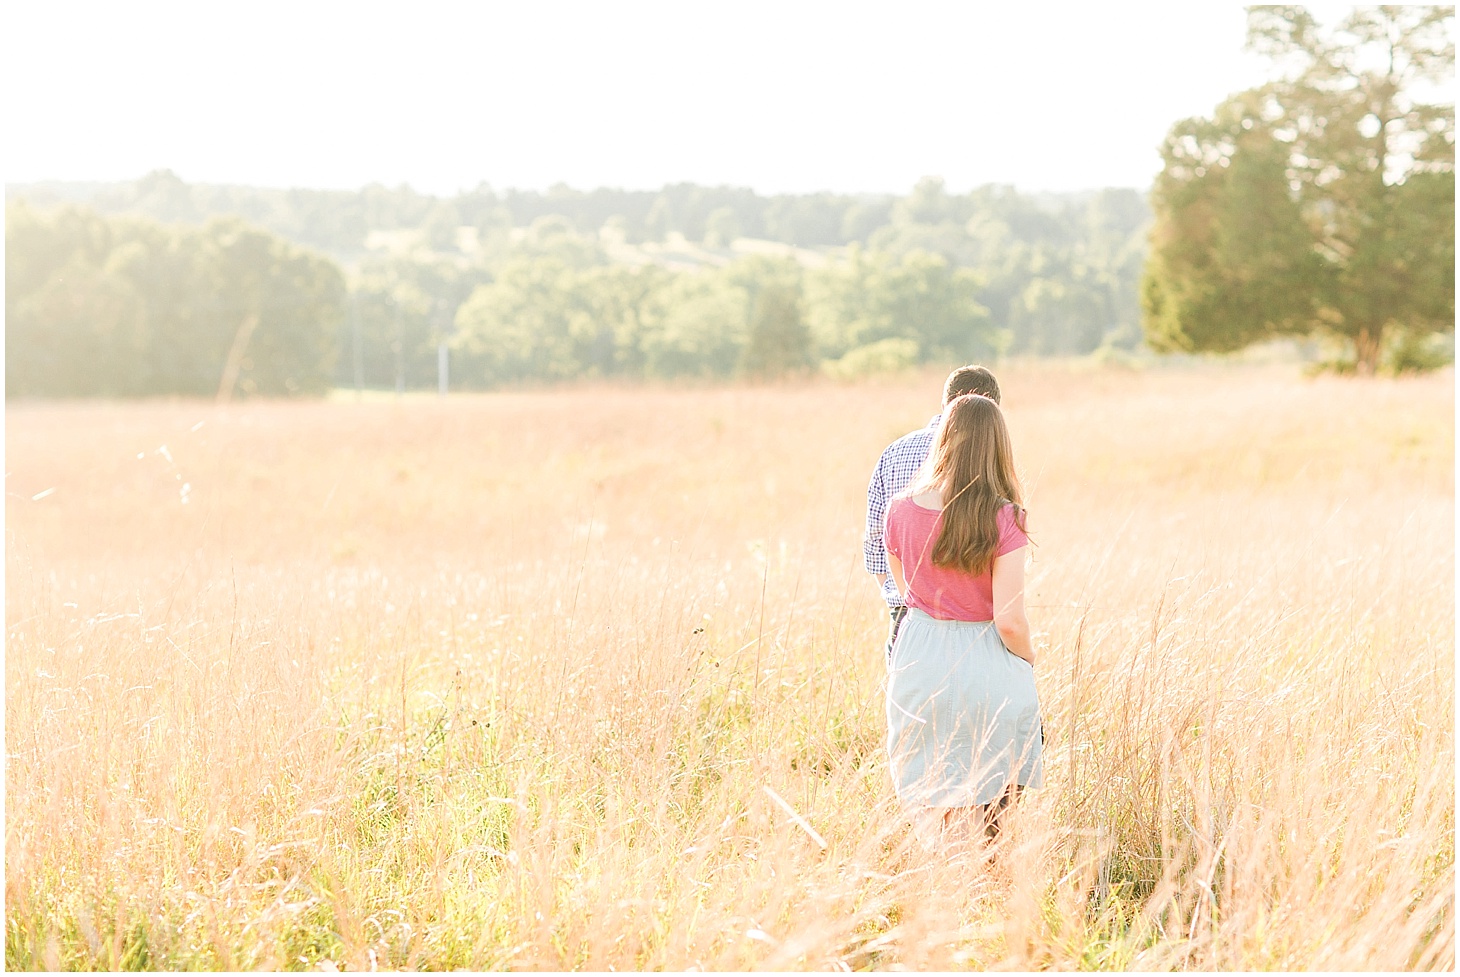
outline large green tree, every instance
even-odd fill
[[[1165,164],[1152,193],[1156,217],[1142,296],[1147,338],[1159,350],[1231,350],[1275,335],[1325,333],[1348,341],[1360,372],[1377,369],[1389,338],[1454,328],[1454,106],[1447,100],[1454,69],[1454,49],[1447,32],[1454,8],[1429,6],[1360,7],[1326,33],[1302,6],[1267,6],[1248,9],[1248,47],[1271,60],[1277,77],[1266,86],[1231,97],[1208,119],[1188,119],[1174,127],[1162,149]]]

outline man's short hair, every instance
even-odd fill
[[[948,377],[945,383],[943,401],[945,405],[958,397],[970,394],[977,394],[988,398],[996,403],[1000,403],[1000,390],[996,379],[988,369],[975,365],[967,365],[954,370]]]

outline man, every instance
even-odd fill
[[[899,627],[908,610],[891,577],[884,542],[885,515],[888,503],[909,485],[925,461],[935,438],[942,414],[934,416],[925,427],[900,437],[884,450],[869,481],[866,530],[864,538],[864,565],[879,581],[883,598],[889,607],[890,623],[886,652],[889,661]],[[951,373],[945,382],[943,405],[965,394],[978,394],[1000,403],[1000,392],[996,379],[984,366],[962,366]]]

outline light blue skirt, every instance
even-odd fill
[[[892,653],[887,688],[888,749],[897,797],[908,806],[957,807],[992,803],[1011,785],[1042,787],[1042,730],[1033,667],[1007,650],[993,622],[942,621],[911,607],[899,630]]]

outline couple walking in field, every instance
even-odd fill
[[[1003,813],[1023,788],[1041,786],[1043,734],[1033,670],[1034,653],[1023,602],[1027,523],[996,380],[986,368],[965,365],[949,375],[944,388],[944,409],[925,426],[898,439],[883,452],[869,482],[864,557],[866,569],[878,578],[890,615],[887,657],[886,707],[890,764],[897,796],[919,821],[952,836],[998,834]]]

